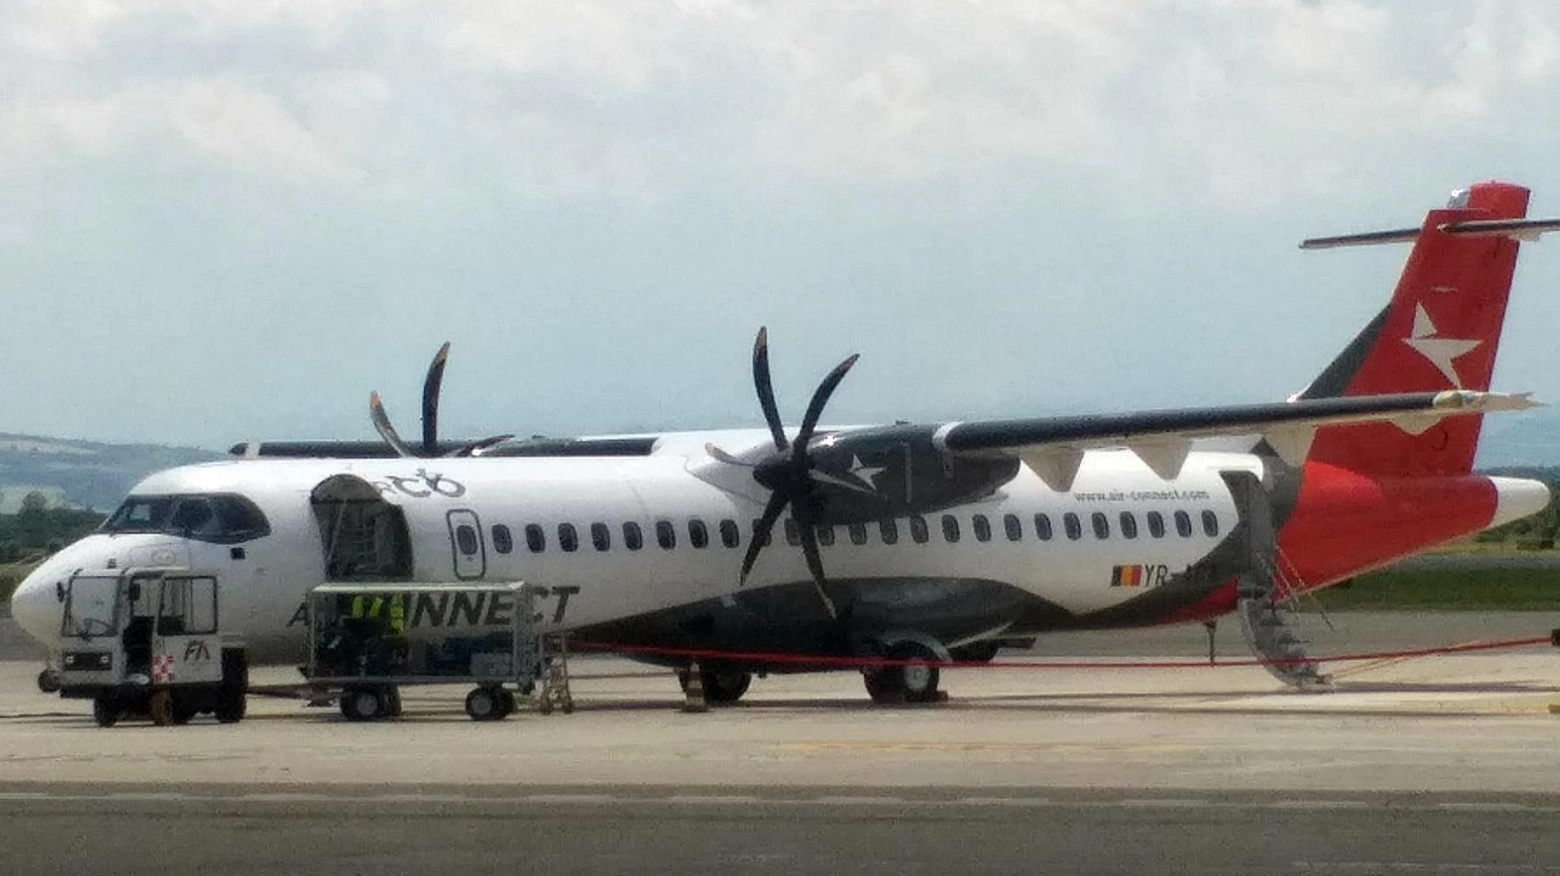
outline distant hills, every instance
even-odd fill
[[[113,444],[6,433],[0,433],[0,513],[14,513],[22,498],[29,491],[40,491],[51,504],[108,511],[116,507],[134,484],[152,472],[167,468],[222,458],[224,454],[201,449],[142,444]]]
[[[1560,408],[1548,407],[1523,412],[1486,417],[1477,462],[1479,468],[1519,466],[1537,466],[1544,467],[1560,465]]]
[[[0,513],[15,513],[27,491],[39,491],[51,504],[107,511],[116,507],[131,487],[147,475],[161,469],[225,458],[225,453],[204,449],[145,444],[113,444],[0,432]],[[1479,469],[1560,466],[1560,409],[1548,408],[1487,418],[1478,459]]]

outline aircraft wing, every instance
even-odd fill
[[[1417,435],[1442,418],[1523,409],[1538,406],[1527,393],[1515,394],[1452,390],[1433,392],[1295,400],[1290,402],[1111,414],[949,423],[936,430],[934,441],[944,452],[964,456],[1016,456],[1056,490],[1069,489],[1085,450],[1126,447],[1164,478],[1177,476],[1195,438],[1260,434],[1286,462],[1297,465],[1304,460],[1316,428],[1386,421]]]

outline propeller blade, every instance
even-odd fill
[[[739,587],[744,585],[760,551],[770,538],[774,524],[788,503],[788,498],[779,490],[772,492],[764,510],[756,525],[742,563],[739,579]]]
[[[445,342],[433,358],[425,379],[422,404],[422,440],[423,456],[433,457],[438,455],[437,434],[437,424],[440,393],[443,375],[451,343]]]
[[[815,588],[831,619],[838,620],[839,616],[834,603],[828,595],[826,588],[826,578],[822,563],[817,540],[817,527],[811,521],[797,520],[800,531],[803,552],[808,568],[812,575]]]
[[[767,327],[761,327],[756,337],[753,352],[753,373],[755,385],[764,416],[773,438],[777,450],[785,450],[788,446],[778,411],[771,380],[768,360]]]
[[[796,442],[799,452],[803,452],[812,435],[824,407],[837,386],[859,358],[859,354],[853,354],[837,366],[829,373],[816,390],[806,411]]]
[[[391,424],[386,413],[379,394],[375,391],[371,393],[370,406],[371,419],[375,428],[386,443],[401,457],[413,457],[417,455],[412,450],[401,438]]]
[[[451,452],[446,456],[465,457],[481,455],[482,451],[496,445],[507,441],[515,437],[513,434],[502,434],[485,438],[465,445]]]
[[[756,463],[746,462],[732,455],[714,443],[706,443],[705,448],[706,452],[713,458],[722,463],[732,465],[750,468],[756,467]]]

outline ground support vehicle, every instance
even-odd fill
[[[357,722],[397,716],[401,713],[400,688],[406,685],[469,683],[472,687],[465,700],[465,711],[474,720],[502,720],[518,708],[518,696],[531,695],[540,683],[539,707],[546,713],[555,704],[567,704],[564,711],[572,711],[563,654],[554,654],[539,632],[533,588],[523,583],[483,584],[462,583],[328,584],[311,590],[307,604],[309,619],[309,662],[304,672],[317,692],[334,690],[343,717]],[[429,611],[449,621],[436,625],[414,622]]]
[[[62,645],[56,670],[61,697],[92,699],[95,722],[109,727],[125,716],[146,717],[159,726],[186,723],[200,713],[211,713],[222,723],[234,723],[244,718],[248,680],[246,654],[241,642],[221,630],[218,580],[177,568],[134,568],[76,572],[56,587],[62,604]]]

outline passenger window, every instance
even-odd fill
[[[1130,512],[1124,511],[1120,513],[1119,520],[1121,531],[1124,538],[1131,539],[1135,539],[1138,534],[1138,525],[1134,515]]]
[[[752,526],[753,538],[761,540],[763,546],[767,547],[771,545],[773,541],[773,533],[772,529],[761,534],[759,533],[760,523],[760,519],[753,519]]]
[[[604,523],[597,522],[592,524],[590,528],[593,547],[598,551],[605,551],[609,550],[611,541],[610,530],[608,526]]]
[[[801,542],[800,530],[795,520],[789,518],[784,521],[785,535],[788,543],[793,546],[799,546]]]
[[[1009,513],[1004,515],[1003,519],[1005,532],[1007,537],[1010,541],[1020,541],[1023,535],[1022,524],[1017,515]]]
[[[643,537],[641,527],[635,522],[625,522],[622,527],[624,542],[625,546],[631,551],[636,551],[641,549],[643,544]]]
[[[691,545],[697,549],[702,549],[708,546],[708,531],[706,525],[702,520],[696,519],[691,519],[688,524],[689,536]]]
[[[505,525],[494,525],[491,530],[492,540],[495,551],[500,554],[509,554],[513,549],[513,540],[511,530]]]
[[[1219,531],[1219,521],[1216,513],[1210,510],[1204,510],[1201,515],[1203,530],[1208,537],[1214,537],[1218,535]]]
[[[897,543],[898,537],[898,533],[897,522],[891,518],[879,520],[879,527],[881,539],[885,545],[892,545]]]
[[[991,527],[988,519],[985,515],[979,514],[975,514],[972,520],[974,534],[978,541],[985,542],[989,541],[991,537]]]
[[[719,524],[719,532],[723,546],[727,548],[735,548],[739,546],[740,542],[740,531],[737,524],[734,520],[724,519]]]
[[[1189,515],[1183,510],[1178,510],[1174,512],[1174,518],[1178,535],[1182,537],[1190,537],[1193,532],[1191,521]]]
[[[457,545],[461,553],[469,556],[476,555],[479,550],[478,539],[476,531],[470,524],[463,524],[457,527],[456,534]]]
[[[1064,529],[1069,540],[1078,540],[1082,538],[1082,532],[1081,521],[1075,513],[1069,512],[1064,514]]]
[[[835,535],[833,526],[819,526],[816,533],[816,538],[820,546],[832,546],[835,541]]]
[[[960,529],[958,521],[953,515],[943,515],[941,519],[942,530],[945,540],[949,543],[957,543],[960,539]]]
[[[867,540],[867,533],[865,524],[859,523],[851,523],[848,528],[849,537],[853,545],[864,545]]]
[[[575,527],[569,523],[563,523],[558,525],[558,533],[559,545],[562,550],[566,552],[572,552],[578,549],[578,536]]]
[[[1105,514],[1100,512],[1094,512],[1091,516],[1091,524],[1093,532],[1096,538],[1101,539],[1108,539],[1110,534],[1109,520]]]
[[[533,553],[539,553],[544,551],[546,546],[545,532],[541,526],[536,524],[530,524],[525,527],[525,532],[528,549]]]
[[[1165,526],[1162,514],[1156,511],[1151,511],[1147,513],[1147,520],[1149,532],[1153,538],[1162,538],[1165,534]]]
[[[924,544],[928,542],[929,538],[928,526],[924,517],[917,515],[911,515],[909,520],[912,538],[915,543]]]
[[[1041,540],[1050,541],[1053,536],[1053,532],[1052,523],[1048,515],[1041,513],[1037,513],[1034,517],[1034,522],[1037,536]]]
[[[670,550],[676,547],[676,535],[675,528],[671,522],[666,520],[660,520],[655,523],[656,536],[658,544],[662,549]]]

